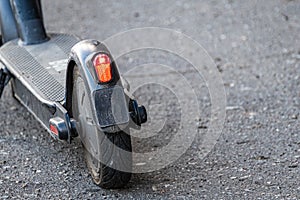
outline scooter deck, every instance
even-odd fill
[[[77,37],[64,34],[52,34],[49,41],[41,44],[31,45],[22,45],[18,39],[7,43],[0,48],[0,59],[3,63],[14,76],[23,82],[24,85],[29,85],[34,90],[43,98],[46,100],[59,102],[64,100],[65,94],[66,71],[69,54],[71,49],[79,40]]]

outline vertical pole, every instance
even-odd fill
[[[16,26],[10,3],[10,0],[0,0],[0,25],[2,37],[2,42],[4,43],[14,39],[18,38],[18,35]]]
[[[44,42],[48,40],[44,26],[43,21],[41,6],[40,0],[11,0],[11,5],[14,12],[17,28],[19,36],[22,41],[25,45],[36,44]]]

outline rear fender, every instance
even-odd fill
[[[74,67],[77,66],[86,86],[90,100],[91,100],[94,120],[100,129],[109,132],[116,132],[128,126],[129,120],[128,102],[121,82],[118,68],[109,51],[105,45],[95,40],[85,40],[76,44],[72,49],[67,69],[66,88],[66,93],[65,106],[72,118],[72,104],[73,82],[73,75]],[[108,55],[113,63],[111,63],[112,69],[112,79],[109,83],[99,84],[99,83],[93,64],[92,59],[99,53],[104,53]],[[109,94],[114,96],[114,98],[110,98]],[[104,99],[108,96],[108,99]]]

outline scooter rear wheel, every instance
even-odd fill
[[[122,131],[115,133],[106,133],[98,130],[93,119],[92,112],[91,101],[84,83],[84,81],[80,74],[77,66],[75,66],[73,74],[73,81],[72,112],[72,116],[76,121],[76,126],[85,151],[84,154],[88,168],[95,184],[103,188],[111,189],[116,188],[120,188],[126,185],[130,181],[131,175],[130,171],[132,166],[132,157],[131,153],[132,149],[130,136],[127,131]]]

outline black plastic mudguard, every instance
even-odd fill
[[[129,116],[128,105],[119,73],[117,66],[105,45],[95,40],[85,40],[78,43],[72,48],[69,62],[67,70],[66,93],[65,107],[71,114],[72,104],[73,80],[73,71],[75,66],[79,67],[79,71],[83,78],[87,89],[89,97],[92,103],[94,113],[93,114],[95,122],[98,122],[98,128],[103,129],[109,127],[118,126],[122,125],[123,127],[128,125],[129,121]],[[105,53],[111,58],[112,74],[113,79],[108,83],[104,84],[100,84],[95,75],[95,71],[92,60],[99,53]],[[117,130],[115,127],[113,130]]]
[[[123,88],[116,86],[117,87],[107,88],[95,91],[94,94],[95,102],[97,102],[95,106],[96,110],[96,112],[99,124],[102,128],[109,127],[115,125],[121,125],[129,122],[129,113],[125,96]]]

